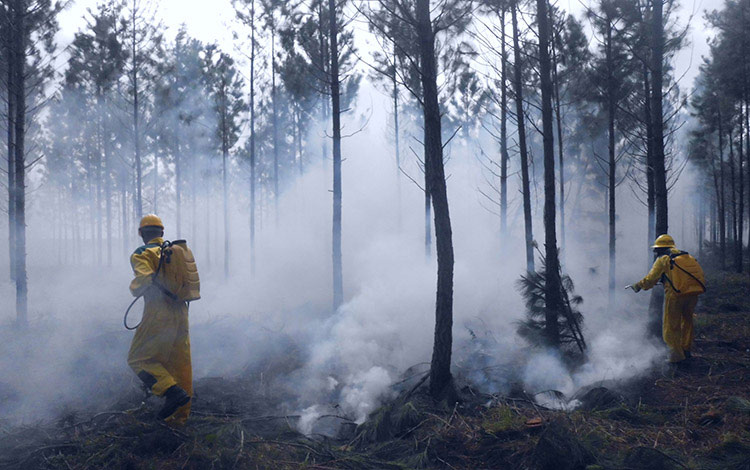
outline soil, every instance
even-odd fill
[[[671,469],[750,470],[750,300],[745,297],[750,283],[747,276],[726,276],[712,280],[717,289],[711,289],[699,306],[693,357],[678,366],[660,365],[619,390],[596,386],[580,396],[581,405],[574,412],[546,409],[521,393],[505,396],[484,395],[464,386],[459,404],[434,403],[421,388],[406,387],[398,397],[373,413],[364,424],[357,426],[334,410],[319,419],[313,431],[325,429],[327,434],[302,435],[297,429],[300,416],[284,414],[280,404],[284,399],[272,389],[272,377],[259,386],[259,375],[251,370],[239,378],[205,378],[195,382],[194,412],[186,426],[174,429],[152,418],[160,402],[134,391],[121,398],[114,409],[92,415],[68,412],[55,421],[23,426],[0,422],[0,468],[17,469],[348,469],[396,469],[421,468],[470,469]]]

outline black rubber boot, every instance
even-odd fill
[[[164,420],[173,415],[177,410],[179,408],[190,402],[191,398],[181,387],[174,385],[167,390],[164,395],[166,399],[165,404],[159,412],[157,416],[159,419]]]

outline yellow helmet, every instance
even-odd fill
[[[675,248],[675,244],[674,240],[669,234],[663,234],[657,237],[652,248],[656,249],[657,248]]]
[[[139,229],[150,226],[162,228],[160,229],[164,230],[164,226],[161,219],[157,215],[153,214],[148,214],[142,217],[140,222]]]

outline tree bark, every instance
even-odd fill
[[[646,167],[647,189],[647,246],[650,247],[653,243],[656,237],[655,230],[655,198],[653,162],[653,130],[651,124],[651,107],[650,86],[648,65],[644,60],[643,67],[644,99],[644,120],[646,131]],[[653,255],[650,248],[648,250],[648,267],[651,267]]]
[[[24,0],[15,0],[14,22],[16,34],[14,43],[15,49],[15,57],[14,64],[15,72],[14,83],[16,115],[14,125],[15,150],[14,181],[15,196],[14,200],[15,234],[15,272],[17,327],[24,328],[28,327],[27,304],[26,237],[25,175],[26,165],[25,161],[26,99],[27,94],[25,77],[26,47],[28,33],[26,23],[26,5]]]
[[[7,154],[8,196],[8,210],[9,266],[10,280],[14,283],[16,266],[15,257],[15,238],[16,234],[15,225],[16,221],[15,216],[15,131],[16,101],[15,64],[16,60],[15,48],[11,41],[11,36],[5,31],[6,35],[4,39],[9,42],[7,50]],[[10,12],[7,16],[11,16]]]
[[[330,30],[330,61],[331,66],[330,75],[333,133],[333,228],[332,233],[333,289],[333,308],[335,312],[343,302],[342,248],[342,205],[341,144],[340,105],[340,96],[338,44],[338,26],[335,0],[329,0]]]
[[[275,36],[275,22],[272,21],[271,42],[271,63],[272,87],[271,94],[272,108],[273,160],[273,171],[275,224],[278,228],[279,218],[279,165],[278,142],[278,122],[276,80]],[[275,14],[272,10],[271,15]]]
[[[732,129],[733,125],[730,120],[728,132],[729,152],[730,188],[731,220],[731,239],[733,255],[734,269],[738,271],[736,254],[738,243],[737,245],[738,238],[740,240],[738,222],[739,218],[737,212],[738,208],[737,199],[736,164],[734,153],[734,139]]]
[[[136,174],[135,191],[135,210],[136,218],[139,219],[143,216],[142,195],[142,168],[140,142],[140,124],[139,119],[140,115],[139,102],[138,73],[138,61],[136,32],[137,22],[137,9],[134,4],[132,11],[131,24],[132,30],[131,51],[133,64],[132,73],[133,95],[133,123],[134,153]]]
[[[107,266],[112,266],[112,244],[113,240],[112,217],[112,189],[111,156],[111,138],[110,127],[103,123],[104,135],[103,149],[104,161],[105,195],[106,236],[107,240]],[[106,106],[106,100],[102,99],[105,106]]]
[[[230,235],[228,201],[228,154],[229,150],[228,139],[228,105],[227,100],[228,88],[225,77],[222,77],[222,89],[221,128],[222,172],[223,209],[224,233],[224,277],[228,279],[229,273]]]
[[[666,177],[663,126],[663,61],[664,39],[663,10],[663,0],[651,0],[652,4],[651,59],[651,78],[650,82],[651,90],[650,105],[651,117],[650,122],[652,131],[651,140],[652,163],[654,179],[655,222],[654,223],[655,235],[668,234],[668,191]],[[660,314],[664,293],[662,289],[654,289],[650,301],[649,311],[652,319],[651,330],[655,336],[660,336],[662,319]]]
[[[394,135],[395,145],[396,169],[397,210],[397,226],[400,231],[402,227],[402,206],[401,183],[400,145],[399,110],[399,103],[398,98],[399,94],[396,67],[396,58],[397,50],[395,40],[393,52],[394,56],[393,74],[392,77],[394,116]]]
[[[559,348],[560,338],[558,318],[563,306],[556,231],[555,164],[553,133],[552,100],[553,89],[551,78],[549,48],[549,34],[547,0],[537,0],[537,14],[542,106],[542,116],[544,159],[544,189],[545,263],[545,334],[548,345]]]
[[[738,273],[743,273],[743,245],[744,231],[745,193],[744,184],[745,176],[743,170],[743,166],[745,158],[745,152],[743,143],[744,139],[744,126],[743,117],[744,113],[742,108],[742,104],[740,104],[739,137],[738,155],[739,153],[738,172],[738,221],[737,223],[738,227],[735,254],[735,268]]]
[[[421,80],[423,91],[423,107],[425,134],[425,166],[427,189],[433,202],[438,268],[436,302],[436,318],[434,342],[430,373],[430,392],[433,397],[438,398],[448,396],[452,390],[451,361],[452,349],[453,301],[453,278],[454,258],[451,226],[444,169],[441,127],[441,116],[438,98],[437,77],[437,68],[435,56],[435,37],[430,16],[430,0],[417,0],[416,7],[417,32],[420,50]]]
[[[652,78],[651,111],[652,115],[651,120],[653,131],[653,146],[656,214],[655,229],[657,234],[668,234],[668,194],[665,161],[663,126],[663,67],[664,45],[663,0],[652,0],[653,4],[652,23],[652,45],[651,66]]]
[[[609,159],[608,170],[608,207],[609,229],[609,281],[608,285],[609,313],[613,313],[616,300],[616,217],[616,207],[615,203],[616,179],[615,136],[615,120],[616,104],[614,76],[613,42],[612,33],[613,25],[609,22],[607,33],[606,55],[607,67],[607,87],[608,155]]]
[[[255,140],[255,23],[255,0],[251,0],[251,45],[250,68],[250,261],[251,275],[255,276],[257,261],[255,251],[256,225],[256,163]]]
[[[507,211],[508,207],[507,194],[508,162],[507,127],[507,80],[506,75],[508,70],[508,66],[505,37],[505,9],[503,9],[500,16],[501,30],[501,57],[502,65],[501,88],[501,120],[500,143],[501,157],[500,180],[500,185],[501,237],[503,241],[507,241]]]
[[[725,270],[726,264],[726,207],[725,184],[725,168],[723,157],[723,123],[721,111],[719,108],[718,117],[718,130],[719,152],[720,159],[719,164],[719,177],[720,197],[718,203],[719,235],[721,268]]]
[[[551,39],[553,68],[552,66],[552,74],[554,86],[555,120],[556,118],[559,173],[559,182],[560,194],[559,198],[560,218],[560,245],[561,263],[565,261],[566,234],[565,227],[565,184],[564,161],[564,149],[560,91],[560,80],[558,72],[558,63],[557,50],[559,46],[555,40],[554,30]]]
[[[530,192],[529,166],[526,142],[525,123],[525,116],[523,108],[523,89],[521,65],[521,51],[519,43],[519,35],[517,15],[517,10],[518,6],[516,2],[511,6],[514,52],[514,84],[519,146],[521,161],[523,204],[525,235],[526,263],[526,268],[528,272],[534,272],[534,260]]]

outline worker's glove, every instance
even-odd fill
[[[625,287],[625,289],[631,288],[635,293],[637,293],[642,290],[640,286],[637,284],[633,284]]]

